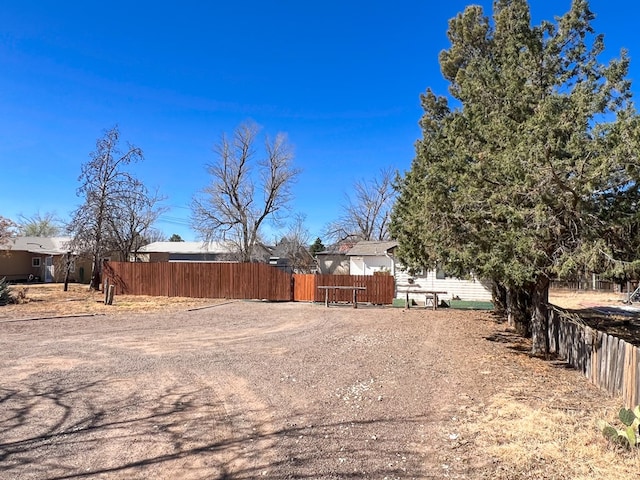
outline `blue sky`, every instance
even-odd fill
[[[11,218],[54,212],[63,219],[81,202],[75,193],[81,166],[105,130],[118,124],[122,139],[143,148],[145,159],[134,171],[145,184],[165,194],[168,211],[157,225],[167,236],[177,232],[186,240],[197,239],[188,225],[190,199],[209,182],[204,166],[216,160],[211,148],[221,134],[250,119],[262,126],[264,133],[286,132],[295,150],[295,165],[303,170],[294,188],[291,212],[306,214],[306,224],[313,238],[321,235],[325,225],[340,216],[340,207],[355,181],[374,177],[385,166],[404,172],[411,166],[420,115],[419,96],[427,87],[446,95],[446,85],[439,71],[438,53],[447,46],[447,21],[473,2],[463,1],[279,1],[155,1],[69,2],[0,0],[0,215]],[[617,56],[624,47],[631,55],[630,79],[637,79],[640,72],[640,46],[636,40],[640,2],[594,0],[590,4],[597,17],[593,27],[605,36],[605,59]],[[570,0],[530,1],[534,23],[563,13],[570,8]],[[491,2],[478,2],[490,14]]]

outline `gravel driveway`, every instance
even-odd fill
[[[372,308],[353,308],[288,303],[234,302],[196,311],[165,314],[156,313],[0,322],[0,367],[3,375],[0,390],[0,478],[40,479],[115,478],[218,479],[279,478],[469,478],[477,460],[452,446],[451,420],[461,408],[489,395],[520,374],[515,366],[502,365],[499,381],[486,376],[505,346],[485,340],[496,329],[488,313]]]

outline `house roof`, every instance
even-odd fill
[[[351,241],[344,241],[337,244],[329,246],[326,250],[316,253],[316,255],[346,255],[349,250],[355,246],[355,243]]]
[[[360,241],[349,250],[346,254],[349,256],[378,256],[385,255],[398,246],[398,242],[394,241]]]
[[[169,253],[192,254],[217,253],[229,253],[233,252],[233,248],[231,244],[227,242],[154,242],[140,248],[137,253]]]
[[[312,257],[308,250],[305,246],[297,244],[288,240],[289,239],[285,239],[281,241],[281,242],[274,246],[269,248],[273,257],[286,257],[292,254],[312,258]]]
[[[8,241],[8,243],[1,248],[5,250],[18,251],[24,251],[33,253],[37,253],[45,255],[54,255],[65,254],[69,249],[68,245],[71,240],[71,237],[14,237]]]

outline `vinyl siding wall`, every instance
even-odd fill
[[[435,269],[421,276],[416,275],[412,277],[414,280],[415,289],[422,289],[438,291],[446,291],[447,295],[442,295],[441,298],[446,299],[457,297],[461,300],[470,301],[489,301],[492,299],[490,283],[474,279],[470,280],[447,277],[443,279],[437,278],[437,273]],[[397,268],[396,272],[397,298],[405,298],[410,276],[407,272]],[[410,297],[418,302],[424,302],[424,294],[410,294]]]

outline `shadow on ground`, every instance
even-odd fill
[[[114,478],[197,478],[220,479],[279,478],[318,478],[330,473],[333,463],[350,462],[359,467],[350,474],[341,469],[340,478],[382,477],[405,478],[413,477],[400,462],[364,472],[360,467],[377,464],[372,460],[392,453],[398,457],[416,456],[416,452],[383,439],[371,438],[366,427],[372,424],[425,423],[425,418],[378,418],[343,421],[318,425],[297,424],[290,418],[278,418],[268,411],[241,411],[233,414],[210,388],[185,390],[184,383],[163,390],[152,398],[144,398],[134,393],[122,398],[109,398],[109,391],[117,386],[118,380],[102,379],[66,387],[55,376],[33,376],[24,386],[0,388],[0,478],[33,478],[55,480],[101,477]],[[308,412],[299,412],[295,417],[308,416]],[[257,418],[265,419],[261,424],[251,420]],[[311,465],[325,469],[311,471]],[[343,442],[346,434],[350,442]]]

